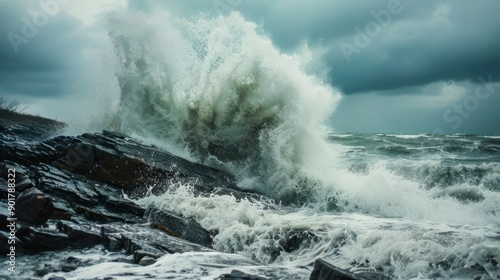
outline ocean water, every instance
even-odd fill
[[[194,219],[207,229],[218,231],[213,245],[220,253],[194,253],[163,257],[156,265],[145,267],[107,263],[69,273],[69,279],[111,276],[115,273],[129,272],[128,279],[139,279],[148,273],[164,279],[210,279],[234,268],[279,279],[307,279],[315,259],[322,258],[338,266],[357,272],[378,271],[403,279],[499,279],[500,272],[500,137],[463,135],[338,134],[328,122],[342,96],[321,73],[313,54],[306,45],[293,54],[279,50],[257,24],[247,21],[237,13],[211,18],[203,17],[184,19],[163,12],[148,18],[140,13],[118,12],[108,15],[106,23],[113,52],[112,62],[117,86],[103,95],[101,113],[92,123],[96,127],[120,131],[157,145],[188,159],[226,170],[236,176],[240,187],[262,192],[280,203],[239,201],[229,196],[196,197],[188,185],[175,185],[166,194],[140,199],[138,203],[168,210]],[[240,256],[251,258],[256,263],[245,263]]]

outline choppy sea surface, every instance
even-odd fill
[[[68,275],[76,279],[129,274],[119,279],[139,279],[145,275],[155,275],[156,279],[211,279],[235,269],[275,279],[308,279],[312,262],[320,257],[334,264],[355,272],[380,271],[402,279],[498,279],[500,254],[500,136],[445,135],[330,134],[327,141],[340,155],[335,159],[337,169],[324,174],[322,179],[331,178],[328,187],[315,185],[316,189],[299,205],[281,205],[268,202],[256,203],[237,201],[231,196],[196,197],[187,186],[179,186],[164,195],[145,198],[139,201],[143,205],[155,205],[195,219],[208,229],[216,229],[220,232],[215,238],[215,248],[221,253],[193,253],[165,256],[152,266],[142,267],[125,264],[107,263],[79,270]],[[248,257],[256,261],[252,262],[238,256]],[[295,238],[301,242],[289,244]]]

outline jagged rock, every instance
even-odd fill
[[[40,225],[46,223],[53,211],[54,207],[52,201],[49,197],[45,196],[43,192],[35,188],[31,188],[24,191],[17,197],[16,202],[16,210],[15,215],[19,220],[30,223],[36,225]]]
[[[17,173],[16,183],[16,191],[20,192],[24,192],[27,189],[34,188],[35,186],[33,181],[27,176],[21,173],[22,174]]]
[[[37,176],[39,179],[39,188],[45,192],[65,199],[75,203],[89,206],[94,205],[99,201],[99,195],[91,186],[82,181],[72,180],[72,178],[58,169],[47,165],[42,165],[37,170]]]
[[[58,222],[57,227],[60,232],[67,234],[71,245],[74,247],[88,247],[103,243],[102,242],[102,238],[98,230],[90,226],[86,226],[71,224],[67,224],[62,222]]]
[[[310,276],[310,280],[329,280],[333,279],[344,280],[359,280],[364,278],[359,278],[354,274],[347,271],[341,269],[321,259],[317,259],[314,265],[314,268]]]
[[[69,202],[59,197],[53,195],[47,194],[46,195],[52,199],[52,202],[54,206],[54,209],[49,219],[60,220],[71,220],[73,216],[77,220],[76,213]]]
[[[108,234],[103,234],[103,238],[102,236],[104,246],[107,250],[112,251],[121,251],[119,250],[123,249],[123,243],[121,234],[112,234],[106,233]]]
[[[232,270],[230,274],[224,274],[218,277],[217,279],[224,280],[268,280],[268,278],[262,277],[255,275],[248,274],[244,272],[237,270]]]
[[[227,193],[241,199],[246,198],[250,200],[263,198],[263,196],[253,193],[241,191],[235,184],[235,178],[225,172],[180,158],[150,145],[146,145],[123,135],[107,131],[101,133],[85,134],[75,137],[61,136],[39,143],[28,143],[24,145],[16,145],[0,138],[0,147],[2,151],[0,160],[8,160],[27,166],[40,165],[43,170],[37,170],[36,178],[42,178],[40,189],[50,191],[59,195],[66,190],[68,195],[77,200],[80,193],[75,191],[80,189],[79,184],[81,180],[68,180],[68,175],[57,170],[66,170],[73,174],[82,175],[97,182],[114,186],[126,192],[130,197],[137,198],[146,195],[150,185],[152,194],[162,194],[173,183],[190,184],[198,194],[207,195],[217,191]],[[88,196],[80,197],[84,201],[97,190],[83,187],[81,191]],[[69,187],[65,189],[60,187],[60,183],[68,183]],[[221,189],[235,190],[232,193]]]
[[[212,245],[212,239],[209,232],[201,227],[199,224],[192,220],[181,217],[171,212],[154,209],[150,212],[149,217],[150,222],[152,227],[160,229],[164,231],[170,235],[177,237],[208,247]]]
[[[120,239],[122,242],[122,248],[126,250],[130,254],[134,254],[134,260],[137,264],[141,258],[146,255],[151,257],[158,258],[166,254],[182,253],[187,252],[211,252],[214,250],[179,238],[170,236],[159,230],[150,230],[146,233],[140,228],[134,229],[136,230],[124,232],[117,236],[118,233],[104,233],[111,240],[115,240]],[[142,233],[136,233],[142,231]]]
[[[127,253],[132,254],[134,258],[134,262],[137,263],[145,256],[153,257],[156,259],[168,253],[168,252],[156,244],[152,244],[149,242],[142,240],[139,235],[129,234],[122,235],[123,247]]]
[[[102,223],[109,222],[137,222],[142,221],[135,216],[128,216],[127,213],[115,213],[107,211],[105,207],[97,204],[92,207],[76,206],[75,208],[75,212],[83,216],[88,220]]]
[[[110,251],[119,251],[124,248],[123,247],[124,242],[122,239],[122,232],[124,232],[124,229],[118,229],[107,226],[102,226],[101,229],[101,239],[103,240],[103,244],[106,249]]]
[[[173,213],[150,209],[147,217],[143,217],[146,210],[130,199],[140,198],[148,194],[162,194],[174,183],[193,186],[193,193],[198,196],[229,195],[239,200],[271,200],[263,195],[242,190],[236,186],[234,177],[225,172],[180,158],[151,145],[147,145],[121,134],[104,131],[100,133],[77,136],[60,136],[47,140],[49,135],[42,129],[28,126],[5,123],[0,120],[0,202],[5,203],[8,194],[5,180],[8,168],[16,169],[16,215],[19,220],[16,236],[16,254],[26,258],[43,256],[42,261],[30,270],[39,278],[49,273],[70,271],[82,266],[90,265],[88,261],[59,255],[66,252],[93,250],[98,253],[115,254],[114,260],[122,262],[148,264],[166,254],[193,252],[213,252],[211,235],[217,231],[209,232],[193,220],[184,218]],[[5,251],[9,235],[5,228],[0,228],[0,249]],[[299,240],[283,244],[287,249],[299,245]],[[0,221],[6,222],[7,215],[0,215]],[[42,228],[33,225],[46,224]]]
[[[80,259],[73,257],[68,257],[64,263],[63,264],[61,270],[63,272],[67,272],[76,270],[80,265],[81,267],[82,262]]]
[[[355,274],[337,267],[321,259],[317,259],[314,265],[314,268],[310,276],[310,280],[329,280],[333,279],[344,280],[387,280],[391,278],[381,273],[373,272],[366,272],[358,274]]]
[[[145,210],[141,207],[132,201],[124,199],[110,197],[110,198],[106,200],[105,205],[106,209],[109,209],[114,210],[120,212],[126,212],[134,214],[141,217],[144,215]]]
[[[65,234],[60,233],[56,232],[39,230],[33,228],[23,227],[18,230],[17,234],[19,239],[25,244],[25,250],[34,251],[58,250],[66,248],[70,243],[69,237]]]

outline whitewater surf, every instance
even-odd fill
[[[217,231],[213,247],[222,253],[233,253],[249,257],[259,263],[254,272],[261,269],[298,271],[293,275],[284,273],[281,279],[306,279],[302,269],[319,257],[352,271],[378,271],[403,279],[451,278],[456,279],[497,279],[500,275],[498,264],[500,260],[500,140],[495,137],[458,135],[453,136],[365,134],[333,134],[326,122],[342,97],[323,77],[315,76],[308,68],[311,56],[307,49],[300,53],[289,54],[278,49],[260,28],[237,13],[224,16],[183,19],[166,13],[148,17],[140,13],[115,13],[108,15],[106,23],[115,57],[117,88],[105,98],[106,113],[99,122],[105,128],[129,134],[201,163],[226,170],[236,176],[240,187],[259,191],[275,199],[278,203],[239,201],[231,196],[198,197],[188,185],[175,185],[163,195],[147,197],[138,201],[141,205],[165,209],[196,220],[206,229]],[[101,276],[111,269],[153,271],[162,277],[183,278],[181,271],[193,279],[207,277],[196,269],[196,265],[213,255],[200,253],[160,259],[157,266],[141,268],[106,264],[73,272],[74,277]],[[304,241],[294,247],[285,242],[292,236],[300,236]],[[168,267],[174,261],[175,268]]]

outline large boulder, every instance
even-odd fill
[[[25,190],[17,197],[16,202],[16,208],[15,215],[19,220],[35,225],[41,225],[47,222],[53,211],[54,207],[52,200],[39,190],[35,188],[30,188]]]
[[[331,279],[340,280],[388,280],[392,278],[390,276],[377,272],[364,272],[357,274],[352,273],[348,271],[335,266],[321,259],[317,259],[314,265],[314,268],[310,276],[310,280],[333,280]]]
[[[174,213],[167,211],[162,211],[155,209],[150,212],[149,217],[150,223],[153,228],[157,228],[167,233],[172,236],[181,238],[191,242],[205,246],[210,247],[212,243],[212,237],[208,231],[201,227],[201,225],[191,219],[187,219],[179,216]]]

